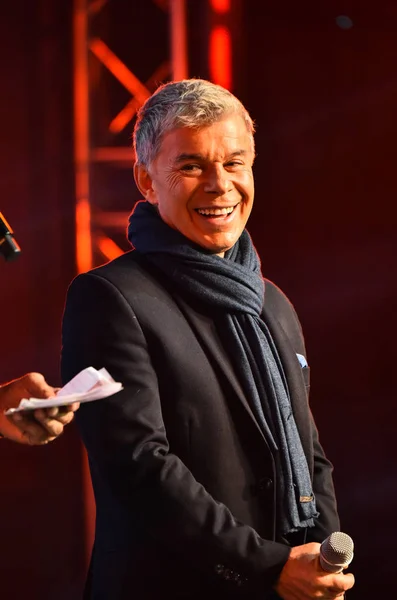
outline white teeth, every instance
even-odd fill
[[[231,213],[234,209],[236,207],[224,207],[226,208],[201,209],[197,209],[197,213],[207,216],[218,216],[227,215]]]

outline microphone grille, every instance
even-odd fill
[[[334,532],[321,544],[320,553],[320,563],[323,569],[329,572],[337,572],[341,571],[343,567],[349,564],[353,558],[354,544],[352,538],[348,535],[342,532]]]

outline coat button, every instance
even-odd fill
[[[261,492],[267,491],[271,490],[273,486],[273,480],[267,477],[262,477],[258,482],[258,491]]]

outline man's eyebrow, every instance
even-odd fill
[[[204,156],[200,154],[196,153],[181,153],[175,158],[175,162],[178,163],[183,162],[187,160],[204,160]]]
[[[233,158],[237,156],[244,156],[248,154],[248,151],[245,149],[240,149],[233,151],[227,158],[229,159]]]
[[[180,163],[189,160],[205,161],[206,157],[201,154],[197,153],[182,153],[177,155],[175,159],[175,163]],[[226,161],[237,156],[242,156],[246,155],[249,151],[242,149],[237,149],[227,156]]]

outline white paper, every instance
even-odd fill
[[[17,412],[42,408],[58,407],[71,404],[75,402],[83,403],[101,399],[119,392],[123,387],[121,383],[115,381],[104,367],[98,371],[92,367],[88,367],[82,371],[57,392],[55,397],[44,399],[30,398],[21,400],[19,406],[15,408],[8,409],[4,414],[13,414]]]

